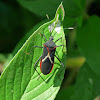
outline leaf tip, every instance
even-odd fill
[[[56,15],[60,13],[61,17],[62,22],[64,19],[65,13],[64,8],[62,3],[64,2],[62,1],[57,10]]]
[[[61,8],[63,12],[63,18],[64,20],[65,13],[63,5],[63,0],[59,6],[59,8]]]

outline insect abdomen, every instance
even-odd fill
[[[43,74],[46,75],[50,73],[52,71],[54,63],[54,57],[56,48],[52,47],[47,47],[45,44],[44,46],[42,58],[40,64],[40,69]]]
[[[46,60],[42,62],[42,59],[40,63],[40,68],[41,72],[45,75],[49,74],[52,70],[53,68],[53,64],[55,63],[50,64],[52,63],[50,61],[48,57]]]

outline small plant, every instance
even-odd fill
[[[50,36],[55,34],[54,39],[55,40],[56,40],[61,37],[62,37],[62,43],[60,40],[56,42],[57,45],[61,45],[64,44],[64,49],[62,45],[58,48],[56,48],[57,54],[61,60],[63,60],[64,54],[65,51],[66,53],[66,47],[65,36],[63,30],[63,26],[62,22],[64,18],[64,9],[62,3],[61,3],[56,12],[55,17],[54,19],[49,22],[46,23],[39,27],[28,39],[18,52],[13,58],[8,65],[7,65],[0,78],[0,99],[3,100],[5,99],[10,100],[32,100],[32,99],[41,100],[48,99],[53,100],[56,96],[57,92],[59,91],[62,80],[63,80],[64,74],[65,71],[61,72],[61,69],[62,71],[61,64],[57,58],[53,58],[55,59],[55,62],[53,70],[50,74],[46,75],[43,75],[40,70],[39,66],[39,62],[36,67],[37,67],[35,71],[34,66],[34,65],[37,60],[40,56],[42,54],[43,50],[42,48],[32,48],[32,47],[37,45],[42,47],[45,42],[45,39],[42,35],[41,37],[41,33],[45,33],[44,34],[48,40]],[[27,54],[24,52],[28,52],[32,49],[32,51],[29,55],[25,55]],[[40,73],[41,77],[39,79],[39,75]],[[59,72],[60,72],[62,73],[60,75]],[[37,69],[38,73],[36,71]],[[41,78],[42,76],[43,78],[43,79]],[[59,79],[58,77],[59,74]]]

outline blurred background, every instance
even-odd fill
[[[74,26],[74,30],[65,30],[67,48],[66,71],[62,85],[60,90],[55,100],[100,100],[100,96],[99,98],[100,92],[100,67],[100,62],[99,64],[100,56],[99,57],[100,53],[99,54],[100,46],[100,38],[99,40],[100,34],[99,36],[100,30],[100,17],[99,19],[100,13],[100,0],[63,0],[63,5],[65,10],[65,18],[63,24],[64,28],[70,27]],[[3,68],[12,58],[17,52],[30,35],[41,25],[46,22],[49,21],[46,16],[47,13],[51,21],[53,19],[57,8],[62,1],[62,0],[15,0],[17,1],[11,0],[0,0],[0,75],[3,70]]]

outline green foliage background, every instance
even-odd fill
[[[62,100],[60,99],[67,100],[92,100],[96,98],[100,98],[99,96],[100,94],[100,60],[100,38],[99,40],[100,34],[100,13],[99,15],[100,7],[100,1],[98,0],[63,0],[63,5],[65,10],[65,16],[63,24],[64,28],[70,27],[74,27],[74,30],[64,30],[65,32],[66,37],[67,49],[66,70],[65,77],[62,84],[61,89],[58,94],[56,98],[56,100]],[[57,8],[61,2],[62,0],[57,0],[59,1],[53,0],[19,0],[15,1],[7,0],[9,1],[3,0],[1,0],[0,3],[0,71],[1,73],[3,69],[2,66],[6,65],[12,58],[17,52],[20,48],[25,42],[32,33],[40,26],[49,20],[46,18],[46,14],[48,14],[50,18],[50,20],[54,18],[54,15]]]

